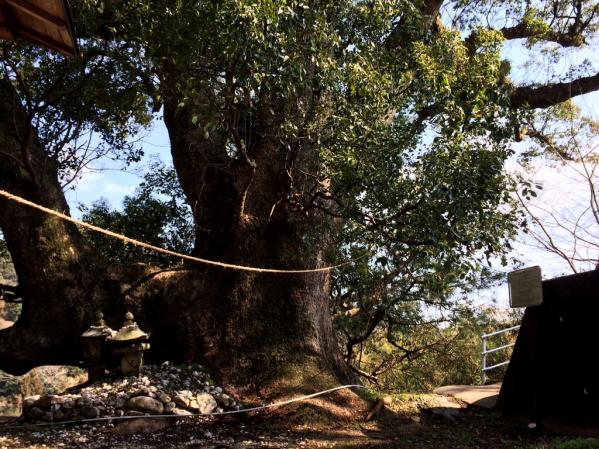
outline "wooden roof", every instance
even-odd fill
[[[22,39],[58,51],[67,56],[76,56],[78,50],[71,16],[67,0],[0,0],[0,38],[9,40]]]

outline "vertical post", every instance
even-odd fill
[[[486,359],[487,355],[486,346],[486,337],[484,334],[482,337],[482,380],[482,385],[485,385],[486,381]]]

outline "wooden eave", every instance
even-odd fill
[[[14,40],[21,39],[55,50],[69,57],[76,57],[78,50],[70,9],[66,0],[0,0],[0,39]]]

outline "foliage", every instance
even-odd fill
[[[325,240],[332,242],[326,257],[334,261],[352,261],[333,274],[331,306],[349,363],[355,361],[356,347],[374,338],[373,352],[406,344],[406,338],[431,345],[438,334],[446,341],[471,329],[460,305],[461,294],[488,280],[493,260],[506,265],[511,241],[521,220],[512,196],[518,185],[504,173],[504,163],[513,153],[514,130],[540,119],[535,113],[514,110],[510,102],[516,88],[509,79],[511,65],[500,57],[511,25],[532,45],[542,40],[564,45],[591,39],[598,21],[591,2],[577,2],[571,15],[563,14],[571,4],[560,1],[538,6],[511,1],[452,1],[453,27],[435,26],[423,2],[258,0],[193,1],[139,0],[116,2],[73,1],[83,56],[75,62],[20,43],[2,43],[4,76],[14,84],[42,146],[55,162],[64,185],[68,185],[96,157],[110,157],[132,162],[141,156],[132,136],[151,122],[154,112],[170,110],[182,136],[169,128],[171,141],[193,142],[175,163],[179,174],[191,164],[203,165],[183,193],[172,170],[154,168],[133,196],[125,198],[122,212],[112,211],[105,201],[83,210],[87,221],[145,241],[180,251],[190,251],[192,238],[202,228],[202,205],[182,203],[192,190],[203,191],[208,168],[237,188],[247,182],[237,214],[244,214],[245,195],[252,184],[280,193],[268,216],[247,217],[246,223],[268,222],[277,206],[289,222],[308,224],[301,230],[305,248],[296,248],[300,258]],[[139,261],[167,266],[175,262],[92,234],[87,237],[110,260],[123,263]],[[447,314],[453,324],[447,328],[424,324],[430,312]],[[266,141],[275,148],[271,158],[258,167],[259,149]],[[558,110],[552,111],[551,121],[562,119]],[[495,19],[506,27],[493,29]]]
[[[139,161],[142,154],[140,146],[131,138],[150,123],[152,107],[146,93],[151,73],[141,57],[142,51],[129,43],[109,42],[98,39],[87,39],[81,43],[82,57],[71,60],[42,48],[6,41],[0,41],[1,65],[0,79],[10,79],[21,97],[25,112],[31,119],[22,137],[23,143],[37,139],[51,159],[57,164],[60,180],[64,188],[71,185],[81,176],[82,170],[98,159],[109,158],[129,163]]]
[[[205,139],[222,135],[231,141],[227,148],[236,160],[251,156],[250,144],[238,128],[252,129],[265,108],[275,117],[269,132],[278,135],[281,151],[319,152],[322,164],[312,173],[295,173],[290,205],[301,213],[317,207],[332,213],[328,196],[343,204],[339,212],[347,223],[339,237],[344,257],[354,247],[366,249],[374,261],[381,255],[387,260],[384,271],[430,272],[442,266],[456,265],[450,277],[464,276],[476,266],[472,256],[500,254],[513,231],[511,212],[497,207],[509,201],[508,182],[501,173],[502,163],[511,152],[504,142],[512,130],[506,120],[505,95],[497,86],[500,69],[501,35],[495,32],[478,33],[475,52],[470,54],[457,32],[445,30],[433,39],[417,11],[387,2],[287,3],[236,1],[221,2],[218,6],[208,2],[146,2],[139,0],[110,12],[108,32],[128,40],[137,71],[146,67],[157,75],[144,90],[147,101],[161,100],[178,90],[181,112],[189,112],[189,118]],[[399,49],[380,46],[400,18],[408,21],[406,41]],[[85,28],[95,32],[89,18],[106,12],[94,2],[82,2],[75,7]],[[333,189],[314,188],[313,178],[327,181]],[[406,263],[418,251],[418,262]],[[119,92],[112,86],[102,86],[110,92]],[[110,101],[123,102],[116,94]],[[123,109],[128,103],[110,106]]]
[[[568,441],[560,442],[555,443],[555,449],[591,449],[595,448],[599,446],[599,438],[576,438]]]
[[[147,243],[181,253],[188,253],[191,249],[193,241],[193,228],[190,209],[183,201],[183,195],[173,168],[165,165],[158,160],[150,165],[142,183],[138,186],[134,194],[123,199],[123,211],[112,210],[106,200],[97,200],[90,208],[79,206],[84,213],[83,220],[90,223]],[[121,242],[90,231],[87,236],[96,249],[105,257],[113,262],[126,263],[139,262],[164,266],[176,265],[181,262],[170,257],[130,245],[125,245]]]
[[[519,313],[500,315],[493,307],[474,311],[466,306],[453,311],[453,315],[443,322],[431,319],[428,323],[410,323],[391,329],[392,335],[388,335],[390,328],[380,330],[364,345],[361,352],[355,356],[354,365],[369,373],[377,373],[378,388],[383,391],[408,392],[429,392],[441,385],[477,385],[481,383],[481,335],[520,323]],[[514,335],[503,334],[489,341],[488,350],[514,341]],[[488,356],[488,366],[509,359],[509,351],[499,351]],[[502,380],[505,369],[497,369],[488,373],[488,383]]]
[[[546,48],[551,47],[553,42],[565,46],[578,46],[588,42],[592,39],[598,28],[598,20],[596,3],[591,0],[587,0],[575,2],[562,1],[550,2],[522,2],[510,0],[500,2],[488,0],[473,2],[466,0],[456,0],[450,4],[453,25],[466,29],[478,28],[484,19],[488,23],[495,23],[500,20],[505,28],[518,28],[523,37],[527,39],[527,45],[531,47],[535,45]]]

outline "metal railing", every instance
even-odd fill
[[[515,345],[515,341],[511,343],[487,350],[487,341],[489,337],[493,337],[507,332],[515,331],[520,329],[520,325],[515,326],[487,334],[483,334],[482,337],[482,385],[486,384],[487,377],[486,373],[489,371],[500,367],[509,364],[509,359],[505,361],[491,366],[487,366],[487,355],[493,353],[513,347]]]

